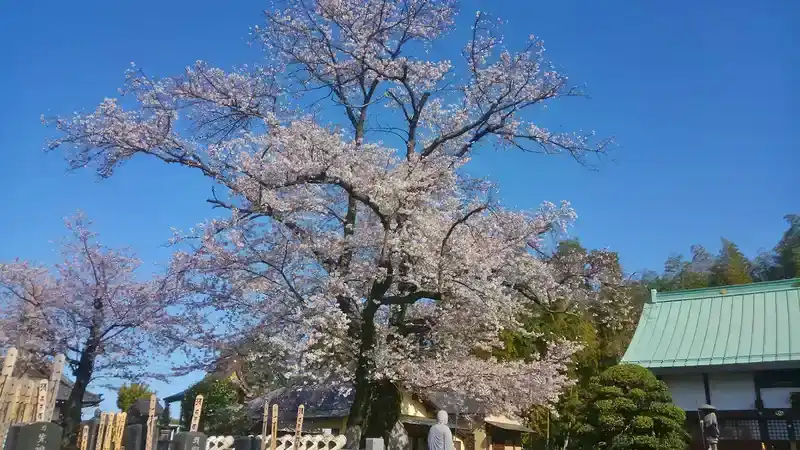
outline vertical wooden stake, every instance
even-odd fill
[[[127,412],[122,412],[117,415],[117,424],[115,437],[114,448],[116,450],[120,450],[122,447],[122,440],[124,433],[125,428],[127,419]]]
[[[87,450],[88,443],[89,427],[88,425],[84,425],[81,430],[79,444],[79,450]]]
[[[32,422],[34,418],[35,407],[37,396],[37,389],[36,382],[32,380],[27,380],[26,385],[26,393],[24,403],[24,408],[21,415],[21,423],[27,424]]]
[[[12,388],[13,380],[13,372],[18,354],[16,348],[12,347],[8,349],[8,350],[4,359],[3,365],[0,371],[0,423],[5,422],[5,410],[2,406],[8,394]]]
[[[23,385],[22,380],[18,379],[14,379],[14,383],[10,397],[9,402],[7,406],[5,417],[5,423],[9,424],[17,422],[17,418],[19,413],[19,403],[22,389]]]
[[[107,420],[104,434],[102,444],[102,450],[111,450],[111,445],[113,440],[114,428],[116,417],[116,413],[108,413],[107,416]]]
[[[304,405],[301,404],[298,408],[296,425],[294,445],[295,450],[300,449],[301,440],[303,423],[304,409]]]
[[[154,433],[155,423],[155,415],[157,400],[155,394],[151,394],[149,402],[148,416],[147,423],[145,450],[152,450],[152,446]]]
[[[47,404],[45,412],[46,421],[52,420],[54,410],[57,397],[58,388],[62,379],[65,361],[65,357],[62,353],[55,356],[53,363],[47,395]]]
[[[37,399],[36,411],[35,422],[41,422],[50,421],[45,418],[45,413],[47,405],[47,400],[48,380],[41,380],[39,383]]]
[[[266,450],[267,442],[268,421],[269,417],[268,418],[269,412],[269,403],[266,399],[263,406],[262,419],[262,437],[261,441],[260,450]]]
[[[106,433],[108,433],[108,413],[101,413],[99,422],[98,429],[95,441],[94,450],[102,450],[105,437]]]
[[[277,443],[278,425],[278,417],[279,409],[277,404],[274,404],[272,408],[272,412],[271,435],[271,439],[270,450],[276,450]]]
[[[5,405],[4,411],[0,411],[4,418],[0,423],[0,444],[4,444],[9,428],[15,419],[21,384],[21,380],[16,380],[12,378],[8,378],[6,383],[13,383],[13,386],[8,394],[6,395],[7,405]]]
[[[190,432],[198,432],[199,423],[202,411],[203,399],[203,395],[198,395],[195,400],[194,408],[191,422],[190,427]]]

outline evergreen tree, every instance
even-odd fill
[[[794,278],[800,276],[800,215],[791,214],[784,217],[789,224],[789,227],[775,248],[776,264],[778,268],[778,275],[784,279]]]
[[[740,250],[736,244],[729,240],[723,238],[720,252],[711,269],[711,275],[709,281],[709,286],[720,286],[744,284],[753,282],[751,275],[751,263],[747,258]]]
[[[137,400],[144,398],[149,399],[153,393],[147,384],[133,383],[131,385],[123,384],[118,390],[118,396],[116,404],[120,411],[126,412],[135,404]]]
[[[193,385],[187,390],[181,403],[181,425],[187,428],[191,421],[196,396],[201,394],[205,397],[199,423],[199,429],[209,435],[232,435],[245,434],[249,431],[251,426],[246,407],[243,402],[242,394],[237,385],[229,379],[218,379],[209,377]]]

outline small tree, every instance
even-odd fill
[[[64,354],[75,380],[65,406],[66,410],[63,421],[65,441],[74,444],[81,418],[82,400],[89,384],[97,377],[133,379],[149,375],[147,371],[154,351],[169,352],[165,342],[170,341],[187,317],[179,307],[180,285],[173,274],[141,281],[136,274],[141,262],[129,251],[112,249],[99,244],[90,228],[91,223],[80,214],[66,221],[69,234],[62,247],[62,261],[50,268],[18,260],[0,264],[0,346],[16,346],[26,359],[49,357],[59,353]]]
[[[142,398],[149,398],[153,393],[147,384],[133,383],[131,385],[124,384],[118,389],[117,406],[122,412],[126,412],[134,405],[136,401]]]
[[[685,414],[681,409],[673,405],[666,384],[660,381],[646,368],[630,364],[621,364],[608,369],[593,379],[581,395],[582,407],[578,416],[578,429],[579,445],[584,448],[601,449],[638,449],[681,450],[685,448],[689,436],[683,429]]]
[[[197,395],[204,395],[204,401],[198,429],[209,435],[235,435],[247,433],[251,426],[240,390],[235,383],[228,379],[219,379],[207,378],[190,387],[186,392],[181,405],[181,422],[182,426],[188,426],[191,421],[195,399]]]

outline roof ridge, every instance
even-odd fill
[[[731,285],[675,291],[671,291],[659,292],[652,289],[651,302],[659,303],[663,302],[689,300],[713,297],[721,297],[754,293],[759,293],[800,289],[800,278],[792,278],[792,279],[758,282],[736,285]]]

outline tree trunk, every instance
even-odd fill
[[[99,345],[98,339],[95,337],[95,333],[91,333],[90,336],[82,353],[77,367],[74,371],[75,381],[65,406],[65,412],[62,425],[64,430],[64,436],[62,440],[62,448],[68,448],[72,449],[77,448],[77,434],[81,422],[82,408],[82,402],[93,373],[96,355]]]
[[[347,445],[348,449],[357,449],[362,447],[366,436],[364,432],[369,414],[373,385],[371,381],[374,364],[371,353],[374,346],[375,334],[374,318],[378,308],[377,304],[368,300],[361,317],[360,336],[361,340],[357,366],[355,373],[354,388],[354,396],[348,417],[346,437],[348,441]]]
[[[366,437],[382,437],[386,443],[390,442],[391,433],[400,416],[400,411],[402,399],[400,392],[394,384],[388,380],[382,380],[377,382],[373,382],[370,390],[372,395],[370,401],[369,416],[368,414],[365,430]]]

